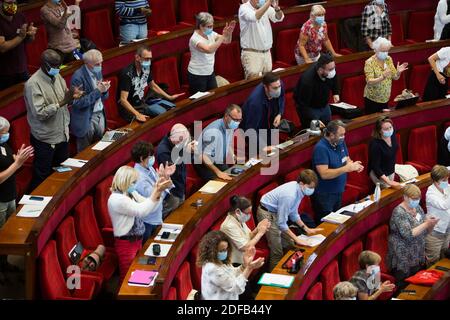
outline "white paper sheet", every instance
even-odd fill
[[[101,151],[105,149],[111,144],[114,142],[111,142],[101,141],[96,144],[96,145],[92,147],[92,150],[96,150]]]
[[[294,277],[292,276],[284,275],[269,273],[264,273],[263,275],[258,282],[258,284],[264,285],[277,286],[285,288],[289,288],[292,284]]]
[[[198,99],[208,95],[212,93],[210,92],[200,92],[200,91],[196,93],[195,94],[190,96],[189,99]]]
[[[331,213],[321,219],[321,221],[323,221],[336,224],[341,224],[351,218],[350,216],[344,215],[334,212]]]
[[[179,224],[163,224],[158,234],[155,238],[155,240],[159,241],[174,242],[179,233],[180,234],[183,227],[183,225]],[[163,233],[164,232],[170,232],[171,234],[169,238],[167,239],[162,239],[161,236]]]
[[[79,167],[79,168],[85,165],[88,161],[88,160],[77,159],[73,158],[68,158],[62,163],[61,164],[62,166]]]
[[[308,245],[309,247],[313,247],[317,246],[323,242],[326,238],[326,237],[321,234],[318,234],[310,236],[302,235],[298,236],[298,239],[304,241],[309,244]]]
[[[263,159],[258,159],[252,158],[246,162],[245,165],[245,166],[250,167],[255,165],[263,161],[261,160]]]
[[[343,207],[336,211],[336,213],[340,214],[345,211],[349,211],[352,212],[357,213],[361,211],[369,206],[375,202],[371,200],[366,200],[366,201],[358,203],[351,204]]]
[[[339,108],[346,109],[355,109],[358,107],[344,102],[340,102],[338,103],[333,103],[329,105],[331,105]]]
[[[220,190],[227,184],[227,182],[217,181],[211,180],[203,186],[199,191],[199,192],[203,193],[214,194],[218,192]]]
[[[293,140],[289,140],[287,141],[286,141],[280,144],[274,146],[274,147],[279,149],[281,150],[286,148],[294,144],[294,141]]]
[[[24,205],[21,209],[17,214],[18,217],[22,217],[33,218],[39,217],[42,212],[45,208],[45,206],[37,205]]]
[[[49,203],[52,198],[51,196],[47,196],[31,195],[24,195],[19,202],[19,204],[27,205],[31,205],[44,206],[44,207]],[[30,197],[40,197],[45,198],[41,201],[37,200],[31,200]]]
[[[156,256],[153,253],[153,247],[155,243],[151,243],[151,244],[145,252],[144,254],[145,256],[158,257],[166,257],[172,245],[171,244],[167,244],[157,243],[160,245],[161,249],[160,255]]]

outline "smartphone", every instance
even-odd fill
[[[44,199],[44,197],[38,196],[30,196],[29,200],[39,201],[43,201]]]
[[[435,269],[447,272],[448,271],[450,270],[449,268],[442,266],[436,266]]]
[[[160,245],[155,243],[154,245],[153,243],[153,249],[152,247],[153,255],[158,256],[160,255],[161,251],[161,247]]]
[[[148,258],[146,257],[139,257],[138,262],[139,264],[146,265],[148,261]]]
[[[166,231],[162,233],[161,238],[164,239],[168,239],[171,234],[171,233]]]
[[[69,167],[60,166],[58,167],[54,167],[53,169],[58,172],[60,172],[58,173],[70,171],[73,170]]]
[[[155,265],[156,263],[156,257],[148,257],[147,264],[151,265]]]

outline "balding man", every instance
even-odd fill
[[[49,49],[43,52],[41,56],[41,68],[33,74],[29,80],[25,83],[24,92],[24,96],[27,112],[27,117],[31,131],[30,140],[35,152],[33,167],[33,176],[30,187],[32,191],[36,187],[51,174],[53,167],[58,165],[68,157],[69,151],[68,147],[70,114],[68,108],[74,98],[79,98],[84,93],[77,88],[68,89],[64,80],[59,73],[62,61],[60,55],[53,50]]]
[[[187,128],[183,125],[178,123],[173,126],[169,134],[162,139],[157,148],[156,160],[160,164],[176,164],[176,168],[171,178],[175,188],[170,189],[170,195],[165,198],[163,204],[163,216],[164,218],[184,202],[186,190],[186,165],[183,159],[192,158],[184,154],[184,152],[194,153],[196,141],[191,141],[191,137]]]
[[[91,144],[101,139],[105,131],[106,125],[106,117],[103,103],[108,97],[108,90],[110,86],[110,81],[107,82],[103,81],[102,70],[102,62],[103,60],[101,52],[95,49],[92,49],[83,54],[84,65],[75,72],[71,81],[71,86],[81,88],[85,94],[81,97],[73,101],[71,112],[70,131],[77,139],[77,151],[81,151]]]

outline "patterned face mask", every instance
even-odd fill
[[[4,2],[2,6],[2,9],[6,16],[12,16],[16,14],[18,8],[16,3],[15,2],[11,3],[8,3]]]

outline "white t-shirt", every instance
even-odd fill
[[[189,45],[191,56],[190,61],[188,66],[188,70],[191,74],[198,75],[211,75],[214,71],[215,53],[205,53],[199,50],[197,47],[198,43],[203,43],[207,45],[211,45],[215,43],[215,38],[219,35],[215,32],[209,35],[207,40],[202,36],[195,31],[190,38]]]
[[[226,219],[225,219],[220,228],[220,230],[226,234],[230,239],[232,243],[233,250],[232,251],[231,262],[234,263],[243,264],[243,252],[239,251],[243,247],[251,240],[251,231],[245,223],[239,222],[236,218],[231,215],[227,215]]]
[[[247,280],[244,276],[240,268],[241,267],[234,267],[231,265],[226,265],[224,264],[218,265],[208,262],[202,267],[201,288],[202,300],[238,300],[240,295],[245,291]]]
[[[443,72],[445,67],[450,63],[450,47],[445,47],[436,52],[439,58],[436,62],[436,65],[439,71],[439,72]]]
[[[273,41],[271,24],[270,21],[275,23],[284,20],[284,13],[279,21],[278,19],[277,21],[275,9],[271,6],[259,20],[256,20],[256,10],[249,1],[240,6],[239,11],[240,36],[241,48],[261,50],[268,50],[272,48]]]

